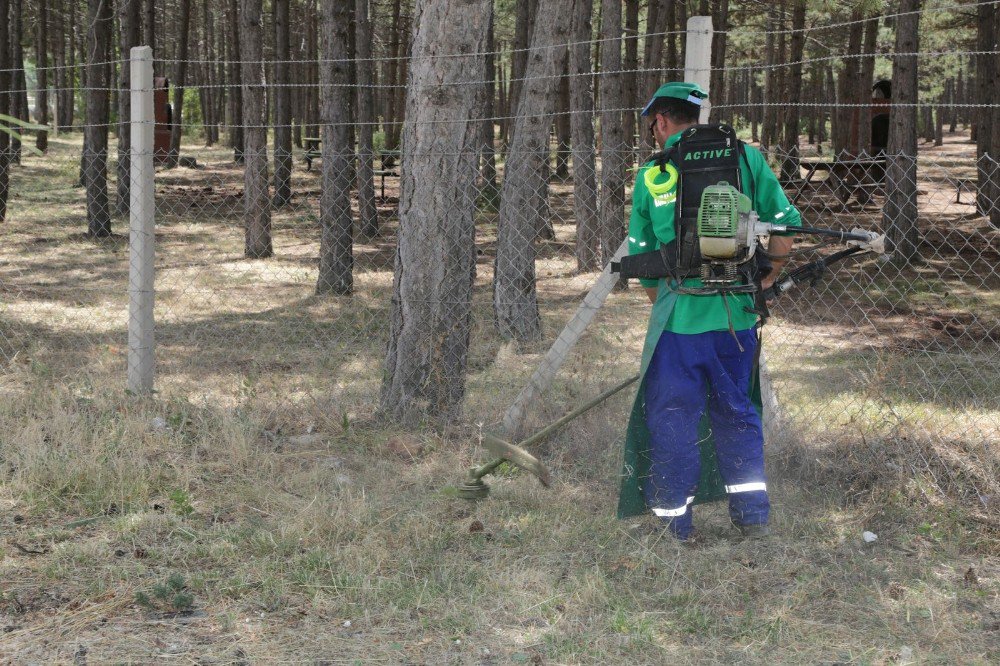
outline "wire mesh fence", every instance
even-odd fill
[[[262,107],[237,127],[181,120],[182,152],[156,146],[155,189],[155,389],[166,398],[260,410],[284,428],[368,421],[397,394],[407,396],[400,418],[455,408],[465,422],[494,429],[625,237],[632,178],[653,148],[635,114],[638,100],[610,109],[612,72],[597,77],[603,96],[595,108],[559,111],[552,92],[569,82],[554,72],[524,75],[521,85],[545,102],[509,117],[485,113],[483,75],[426,83],[429,97],[442,90],[468,97],[455,113],[407,105],[408,121],[395,129],[326,107],[323,122],[299,120],[275,127]],[[748,140],[765,138],[764,152],[807,226],[887,231],[905,222],[918,232],[914,256],[840,264],[814,285],[791,292],[776,302],[764,331],[766,354],[785,432],[801,440],[912,439],[914,456],[952,456],[951,475],[965,464],[996,465],[991,443],[1000,440],[1000,288],[998,230],[989,222],[997,204],[980,185],[992,182],[997,163],[978,157],[968,122],[958,122],[910,155],[867,141],[885,102],[810,101],[821,130],[792,144],[757,134],[779,102],[755,100],[737,65],[728,69],[728,94],[714,109]],[[125,376],[129,277],[128,196],[118,123],[97,128],[113,137],[105,150],[74,132],[51,134],[44,158],[25,154],[13,172],[0,278],[0,345],[9,364],[52,376]],[[634,286],[612,292],[563,362],[552,386],[528,407],[527,427],[539,424],[636,372],[649,310],[645,294]],[[628,398],[620,397],[577,426],[576,435],[618,441],[628,413]],[[915,215],[886,205],[899,183],[887,178],[887,164],[915,176]],[[830,121],[854,125],[855,149],[835,154],[822,134]],[[356,104],[354,84],[325,79],[320,87],[345,92],[322,103]],[[800,240],[801,261],[833,250]],[[394,85],[420,104],[421,82]],[[186,94],[209,95],[222,84],[188,87]],[[310,85],[289,85],[298,96],[318,94]],[[982,495],[997,492],[995,481],[973,486]],[[171,132],[171,125],[158,116],[153,133]],[[608,130],[616,117],[621,123],[622,141]],[[775,67],[759,63],[750,79]],[[265,88],[271,104],[278,98],[274,86]],[[376,96],[396,88],[376,83]],[[643,78],[660,70],[636,69]]]

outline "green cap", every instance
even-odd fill
[[[689,102],[700,107],[708,95],[697,83],[685,82],[669,82],[660,86],[656,91],[651,99],[643,109],[641,115],[645,116],[649,114],[650,110],[658,98],[671,98],[678,99]]]

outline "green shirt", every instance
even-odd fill
[[[654,198],[645,185],[644,170],[655,166],[652,161],[639,169],[635,182],[628,235],[630,254],[636,254],[655,250],[675,239],[675,212],[676,186]],[[744,193],[750,197],[753,207],[762,222],[801,226],[800,214],[789,202],[777,179],[759,150],[747,144],[740,165]],[[719,330],[728,330],[730,322],[722,294],[698,295],[680,294],[666,326],[666,330],[682,334],[693,334]],[[757,315],[746,312],[744,306],[753,306],[753,297],[747,294],[731,294],[726,296],[734,330],[751,329],[756,323]],[[664,149],[669,148],[679,141],[681,132],[668,137]],[[657,287],[657,280],[639,280],[644,287]],[[700,279],[687,279],[684,286],[701,286]],[[655,183],[666,182],[670,174],[659,173]]]

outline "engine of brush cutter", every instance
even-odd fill
[[[740,266],[753,259],[757,248],[759,235],[767,233],[771,225],[762,225],[751,207],[751,200],[727,182],[705,187],[702,194],[697,220],[697,228],[701,257],[701,279],[704,285],[727,285],[736,283],[741,279]]]

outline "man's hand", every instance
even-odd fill
[[[644,288],[646,292],[651,304],[655,304],[658,296],[658,290],[657,286],[652,288]]]

